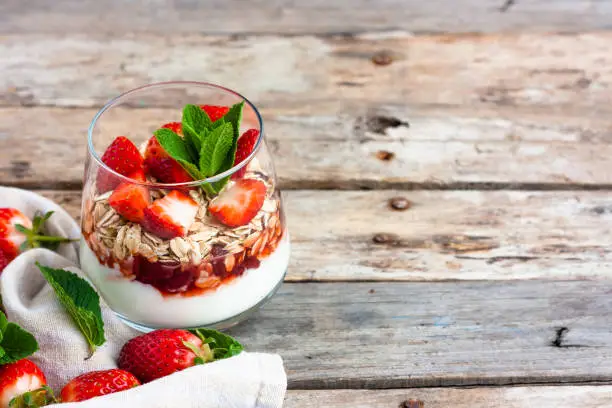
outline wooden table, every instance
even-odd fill
[[[78,218],[87,126],[99,107],[110,97],[144,83],[169,80],[209,80],[242,91],[262,109],[285,196],[294,248],[286,285],[255,318],[231,331],[252,350],[278,352],[284,358],[289,380],[286,407],[414,407],[418,399],[427,407],[612,407],[612,351],[612,254],[610,243],[612,220],[612,31],[612,2],[579,0],[460,0],[242,1],[236,0],[123,2],[119,0],[44,1],[3,0],[0,5],[0,184],[32,188],[56,200]],[[117,134],[130,121],[165,113],[163,104],[116,118]]]

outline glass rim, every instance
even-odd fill
[[[171,188],[192,187],[196,187],[203,184],[210,184],[219,181],[224,178],[230,176],[245,166],[252,160],[257,153],[262,143],[264,132],[264,127],[263,120],[259,111],[253,103],[241,94],[228,88],[208,82],[192,81],[166,81],[147,84],[127,91],[107,101],[103,107],[96,113],[89,126],[88,131],[88,152],[99,166],[123,181],[154,188],[166,189]],[[127,96],[154,88],[158,88],[172,85],[176,85],[204,87],[216,89],[226,93],[231,94],[240,98],[253,109],[259,124],[259,134],[252,151],[241,163],[235,165],[224,172],[210,177],[186,182],[174,183],[164,183],[134,180],[117,172],[105,164],[94,148],[93,141],[93,132],[98,121],[103,114],[116,105],[119,101]]]

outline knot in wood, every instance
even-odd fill
[[[392,160],[395,156],[396,155],[392,152],[381,150],[376,153],[376,157],[380,160],[384,161],[388,161]]]
[[[377,244],[384,244],[397,242],[397,238],[398,237],[393,234],[385,233],[378,233],[373,236],[372,241]]]
[[[382,50],[373,55],[372,60],[372,62],[376,65],[383,66],[390,65],[393,61],[393,56],[391,52],[387,50]]]
[[[389,205],[393,210],[402,211],[409,209],[412,206],[412,202],[407,199],[403,197],[394,197],[389,200]]]
[[[406,400],[401,403],[400,404],[398,408],[424,408],[424,404],[421,400],[417,400],[411,399],[410,400]]]

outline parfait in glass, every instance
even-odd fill
[[[129,325],[143,331],[159,328],[228,327],[240,321],[271,297],[282,283],[289,261],[290,243],[272,159],[265,142],[262,119],[254,105],[236,92],[212,84],[191,82],[171,82],[148,85],[128,92],[108,102],[95,117],[89,129],[82,212],[81,266],[111,309]],[[144,105],[159,105],[161,100],[169,108],[138,109]]]

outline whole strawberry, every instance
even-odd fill
[[[171,329],[160,329],[134,338],[126,343],[120,352],[118,364],[120,368],[132,372],[143,384],[187,368],[213,360],[213,354],[209,346],[202,341],[199,337],[185,330]]]
[[[43,235],[42,231],[47,220],[52,216],[53,212],[49,212],[43,215],[36,215],[32,221],[20,211],[14,208],[0,208],[0,273],[4,267],[22,252],[30,248],[45,247],[51,249],[56,249],[59,244],[74,241],[67,238]]]
[[[42,397],[46,401],[45,395],[50,392],[47,388],[40,388],[46,385],[46,379],[44,374],[37,365],[27,359],[22,359],[13,363],[7,364],[0,366],[0,407],[9,407],[9,402],[11,407],[28,406],[23,404],[24,394],[28,394],[38,400]]]
[[[62,390],[60,396],[62,402],[75,402],[84,401],[99,396],[126,390],[140,385],[140,383],[134,375],[124,370],[118,369],[105,370],[89,372],[76,377],[66,384]]]

